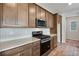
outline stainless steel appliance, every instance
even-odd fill
[[[32,31],[32,36],[37,38],[41,39],[40,42],[40,55],[42,55],[50,49],[50,36],[48,35],[44,35],[43,36],[42,31],[34,31],[33,33]]]
[[[39,27],[37,28],[42,27],[46,27],[46,21],[45,21],[41,19],[36,19],[35,21],[36,27]]]

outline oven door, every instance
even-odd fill
[[[40,51],[41,49],[40,54],[41,55],[42,55],[47,52],[50,48],[50,39],[49,41],[42,43],[41,42]]]

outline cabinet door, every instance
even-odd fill
[[[29,5],[29,27],[35,27],[35,22],[36,14],[35,10],[36,12],[36,5],[31,3]]]
[[[40,41],[35,41],[37,42],[33,42],[32,54],[34,56],[40,56]]]
[[[49,14],[46,10],[46,17],[47,27],[50,28],[49,23]]]
[[[55,38],[51,37],[51,49],[54,49],[54,39]]]
[[[36,7],[37,19],[41,19],[41,8],[38,6]]]
[[[28,4],[23,3],[19,3],[18,6],[18,23],[17,21],[18,26],[23,27],[28,27]]]
[[[27,49],[21,52],[20,55],[21,56],[32,56],[32,48],[28,48],[30,49]]]
[[[2,23],[2,16],[3,18],[2,14],[3,16],[2,12],[3,14],[2,5],[0,2],[0,28]]]
[[[53,16],[50,12],[49,14],[49,27],[52,28],[53,26]]]
[[[36,56],[40,56],[40,47],[38,46],[34,47],[33,48],[33,54],[31,55]]]
[[[46,10],[46,15],[47,27],[49,28],[53,28],[53,15],[47,11]]]
[[[46,19],[45,16],[45,10],[41,8],[41,19],[45,20]]]
[[[3,20],[2,25],[4,26],[8,26],[9,27],[10,26],[11,27],[16,25],[17,17],[17,4],[13,3],[5,3],[7,4],[3,4]]]
[[[51,49],[53,49],[57,47],[57,36],[53,36],[55,37],[51,37]]]
[[[58,47],[57,46],[57,36],[55,36],[54,39],[54,48]]]

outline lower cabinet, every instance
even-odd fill
[[[32,55],[35,56],[40,56],[40,41],[35,42],[33,44],[32,51]]]
[[[29,56],[33,55],[32,54],[32,44],[30,44],[32,43],[28,44],[15,48],[1,52],[1,55],[4,56],[26,56],[24,55]]]
[[[51,37],[51,49],[53,49],[57,47],[57,36],[53,36],[55,37]]]
[[[36,42],[31,43],[18,47],[11,49],[1,52],[0,51],[0,56],[40,56],[40,41],[36,41]]]
[[[51,38],[51,44],[50,42],[51,46],[51,49],[54,49],[54,44],[53,46],[54,42],[53,44],[54,40],[52,36]]]
[[[20,52],[13,55],[11,56],[31,56],[32,54],[32,49],[27,49],[25,50]]]
[[[58,47],[57,46],[57,36],[54,36],[54,48]]]
[[[20,55],[21,56],[31,56],[32,54],[32,49],[30,48],[28,49],[27,49],[21,52]]]

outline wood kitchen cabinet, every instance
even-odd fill
[[[51,49],[54,49],[54,39],[55,38],[51,37],[51,41],[50,46],[51,44]]]
[[[31,56],[32,54],[32,44],[30,44],[32,43],[28,44],[18,47],[8,50],[1,52],[0,51],[1,56]]]
[[[52,14],[41,7],[33,3],[2,3],[4,4],[0,4],[0,27],[5,27],[6,29],[6,27],[10,28],[8,27],[13,28],[17,28],[15,27],[19,28],[17,27],[23,28],[21,27],[28,28],[36,28],[35,24],[35,20],[36,18],[39,19],[45,20],[48,28],[53,28],[53,14]]]
[[[35,27],[35,23],[36,15],[36,5],[31,3],[29,3],[29,27],[33,27],[31,28]]]
[[[32,50],[33,49],[29,48],[25,50],[21,52],[20,51],[20,56],[32,56]]]
[[[51,49],[53,49],[57,47],[57,36],[53,36],[55,37],[51,37]]]
[[[18,17],[17,26],[20,27],[28,27],[28,4],[26,3],[18,3]]]
[[[4,4],[3,5],[3,17],[2,26],[5,27],[16,27],[17,17],[17,4],[13,3],[6,3]]]
[[[37,19],[40,19],[45,20],[46,19],[45,16],[45,10],[39,6],[37,4],[36,9]]]
[[[53,28],[53,22],[54,18],[53,20],[53,14],[52,14],[47,11],[46,10],[46,15],[47,27],[49,28]]]
[[[3,4],[3,16],[2,23],[2,27],[22,27],[20,28],[25,27],[25,28],[28,27],[34,27],[35,29],[35,25],[36,11],[36,5],[32,3],[27,4],[26,2],[26,4],[22,3],[16,3],[18,4],[14,3],[5,3],[7,4]]]
[[[27,44],[14,48],[0,52],[0,56],[40,56],[40,41],[37,41]]]
[[[3,13],[1,17],[2,17],[1,27],[12,27],[10,28],[15,27],[22,27],[20,28],[24,27],[26,27],[24,28],[28,27],[28,4],[26,3],[27,4],[23,3],[16,3],[18,4],[14,3],[4,3],[2,7],[3,9],[2,13],[3,11]],[[1,10],[1,9],[0,8],[0,10]],[[0,12],[0,14],[1,14],[1,13]],[[0,19],[0,21],[1,21],[1,20]]]
[[[36,5],[36,11],[37,17],[35,18],[40,19],[41,19],[41,7],[37,6]]]
[[[45,10],[41,8],[41,19],[43,20],[47,19],[45,17],[46,13],[45,15]]]
[[[50,12],[48,18],[49,16],[49,27],[52,28],[53,28],[53,16]]]
[[[57,36],[54,36],[54,48],[58,47],[57,46]]]
[[[56,33],[57,35],[57,18],[58,14],[54,14],[53,16],[54,16],[53,26],[54,24],[53,29],[51,29],[55,35]]]
[[[1,3],[0,6],[0,28],[2,23],[2,19],[3,15],[2,17],[3,13],[3,7]]]
[[[46,17],[47,27],[50,28],[49,23],[49,14],[47,10],[46,13]]]
[[[33,44],[32,51],[32,55],[35,56],[40,56],[40,41],[37,41],[32,43]]]
[[[28,43],[30,44],[27,44],[23,46],[20,47],[23,49],[20,53],[20,56],[32,56],[32,43]]]

